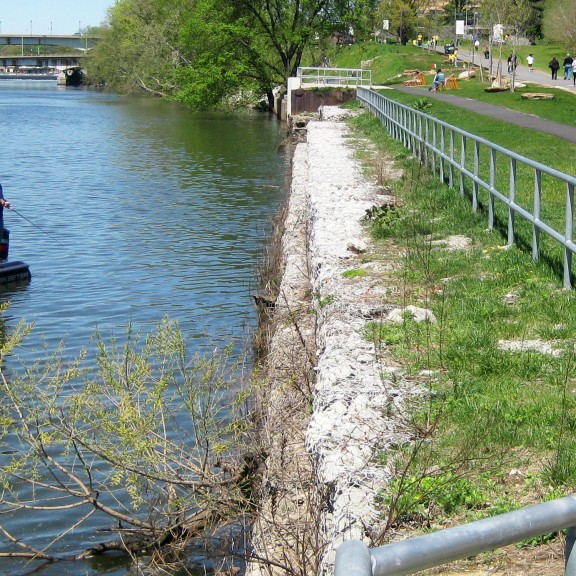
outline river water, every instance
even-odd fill
[[[265,114],[196,114],[174,104],[151,99],[120,96],[54,86],[51,82],[1,81],[0,86],[0,133],[2,140],[0,176],[5,196],[19,213],[5,210],[5,226],[10,229],[10,260],[22,260],[31,267],[32,282],[0,289],[0,301],[11,301],[4,318],[8,329],[23,319],[36,325],[17,355],[25,362],[42,358],[44,344],[51,350],[64,339],[67,356],[75,356],[97,329],[104,334],[122,335],[127,322],[148,332],[165,316],[176,319],[197,350],[209,349],[216,342],[235,341],[237,352],[247,345],[257,321],[250,295],[255,289],[255,269],[272,215],[284,197],[289,159],[277,150],[284,132],[277,120]],[[97,574],[118,575],[126,573],[121,564],[100,561],[41,567],[0,559],[0,574]],[[16,528],[25,539],[27,526],[35,533],[45,531],[48,536],[59,532],[58,515],[38,521],[35,515],[20,514]],[[0,536],[0,553],[11,548]]]

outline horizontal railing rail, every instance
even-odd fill
[[[520,217],[531,225],[531,237],[532,259],[540,259],[541,243],[540,232],[545,233],[562,247],[563,285],[566,289],[572,286],[572,256],[576,250],[574,239],[574,192],[576,178],[508,150],[496,144],[385,97],[381,94],[360,86],[357,91],[357,98],[374,114],[379,118],[392,137],[400,141],[419,159],[427,165],[452,188],[458,186],[462,197],[469,189],[473,211],[478,211],[481,201],[481,194],[485,190],[488,218],[488,228],[493,229],[496,221],[496,200],[500,201],[506,208],[507,243],[512,246],[516,241],[517,229],[516,216]],[[543,202],[561,189],[566,196],[561,212],[549,202]]]
[[[576,533],[576,493],[572,495],[463,525],[449,528],[430,534],[371,549],[360,541],[346,541],[337,549],[335,568],[335,576],[399,576],[412,574],[416,572],[475,555],[529,539],[567,529],[565,548],[565,576],[576,576],[576,554],[572,554]]]
[[[299,77],[303,86],[307,84],[318,85],[353,86],[370,86],[372,83],[372,71],[368,69],[334,68],[322,67],[299,67],[297,70],[297,77]]]

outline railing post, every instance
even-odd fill
[[[440,147],[439,170],[439,175],[441,182],[444,182],[444,160],[443,156],[445,153],[445,127],[442,125],[440,129]]]
[[[540,229],[535,223],[540,220],[541,204],[542,177],[539,169],[535,169],[534,184],[534,191],[533,214],[534,218],[532,240],[532,257],[535,262],[539,259],[539,245]]]
[[[454,186],[454,153],[455,149],[454,144],[454,134],[453,130],[450,130],[449,147],[449,187],[451,190]]]
[[[572,554],[576,537],[576,527],[572,526],[567,528],[566,534],[565,551],[565,576],[576,576],[576,554]]]
[[[436,173],[437,151],[437,125],[434,121],[432,128],[433,135],[432,142],[433,147],[432,152],[432,163],[431,167],[434,174]]]
[[[472,208],[473,212],[477,212],[478,208],[478,199],[479,185],[477,181],[479,176],[480,162],[480,144],[478,141],[474,141],[474,173],[475,179],[473,185]]]
[[[336,554],[335,567],[334,576],[372,576],[372,563],[369,549],[362,541],[350,540],[342,543],[338,548]]]
[[[428,167],[430,166],[429,142],[429,119],[425,117],[424,122],[423,147],[424,159],[425,166]]]
[[[492,192],[495,188],[496,176],[496,151],[494,148],[490,148],[490,188],[488,202],[488,227],[491,231],[494,226],[494,221],[495,217],[494,212],[494,202],[495,204],[494,196]]]
[[[508,244],[509,246],[513,245],[515,240],[514,227],[514,221],[515,213],[512,205],[515,203],[516,185],[516,161],[514,158],[510,158],[510,169],[509,192],[508,198],[509,202],[508,211]]]
[[[465,189],[465,181],[464,170],[466,166],[466,157],[467,139],[463,134],[461,137],[461,148],[460,163],[461,167],[460,174],[460,195],[464,197]]]
[[[565,241],[571,244],[573,241],[574,213],[574,185],[567,182],[566,216]],[[563,284],[564,288],[571,288],[571,273],[572,251],[568,246],[564,246],[564,275]]]

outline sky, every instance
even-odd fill
[[[0,34],[73,34],[89,26],[98,26],[106,19],[107,9],[115,4],[115,0],[0,0]]]

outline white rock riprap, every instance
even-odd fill
[[[393,471],[375,463],[376,452],[410,441],[400,417],[405,397],[419,392],[402,381],[395,370],[386,370],[377,357],[373,345],[362,336],[363,327],[370,319],[364,311],[381,306],[387,289],[368,275],[350,281],[341,274],[347,270],[363,266],[360,254],[371,246],[361,221],[367,210],[382,201],[377,188],[367,182],[354,158],[347,127],[344,123],[333,121],[330,107],[324,107],[321,122],[308,123],[307,149],[311,287],[314,296],[317,320],[316,332],[317,362],[313,412],[306,434],[306,446],[314,461],[319,489],[330,492],[330,504],[323,513],[324,538],[327,543],[321,574],[332,574],[336,549],[343,540],[360,539],[370,542],[370,535],[378,534],[385,519],[380,518],[375,506],[376,493],[387,485]]]

